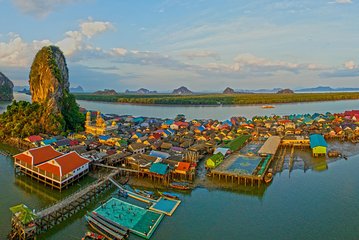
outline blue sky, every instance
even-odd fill
[[[16,85],[27,85],[28,72],[34,55],[43,46],[50,44],[58,45],[66,55],[70,73],[70,81],[72,86],[82,85],[87,91],[109,88],[119,91],[134,90],[143,87],[153,90],[166,91],[185,85],[193,91],[221,91],[228,86],[235,89],[282,88],[292,88],[311,87],[321,85],[336,87],[358,87],[359,73],[359,4],[354,0],[320,0],[284,1],[262,0],[255,1],[229,0],[189,0],[143,1],[57,0],[0,0],[0,70],[13,80]]]

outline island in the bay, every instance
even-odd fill
[[[61,50],[55,46],[42,47],[35,57],[29,75],[29,81],[32,103],[24,101],[14,101],[0,116],[0,140],[14,148],[3,153],[13,157],[15,173],[42,183],[55,192],[78,188],[77,184],[90,174],[95,180],[77,190],[72,194],[41,210],[20,203],[10,208],[12,215],[9,237],[13,239],[34,239],[64,221],[69,221],[76,214],[82,214],[92,232],[86,232],[84,238],[101,239],[125,239],[132,233],[149,240],[165,216],[170,218],[181,204],[181,198],[175,191],[190,191],[196,187],[217,188],[233,187],[263,191],[270,186],[275,174],[287,169],[291,171],[294,167],[294,155],[297,150],[306,158],[325,159],[312,167],[319,171],[327,168],[326,158],[336,160],[350,156],[350,151],[342,151],[341,144],[356,144],[359,140],[359,109],[340,113],[327,113],[256,116],[250,119],[237,115],[223,121],[214,119],[200,120],[187,120],[184,114],[178,114],[174,119],[167,119],[115,114],[104,114],[95,109],[81,109],[70,91],[69,74],[65,58]],[[307,94],[298,94],[289,89],[280,90],[272,94],[239,93],[227,86],[222,95],[197,95],[185,87],[180,87],[171,94],[161,95],[142,88],[135,92],[128,91],[124,97],[111,88],[91,94],[76,94],[78,99],[139,103],[204,104],[212,103],[233,104],[259,103],[263,104],[294,101],[318,100],[357,99],[359,93]],[[5,100],[12,100],[12,83],[1,73],[1,90],[7,93]],[[304,170],[310,167],[304,164]],[[86,209],[87,213],[79,210]]]
[[[1,71],[0,74],[0,101],[12,101],[13,99],[13,90],[14,86],[11,80],[5,76]]]

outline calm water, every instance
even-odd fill
[[[235,190],[231,191],[196,189],[189,195],[182,195],[182,203],[173,216],[165,218],[151,239],[268,239],[268,235],[272,239],[359,239],[357,228],[359,224],[359,179],[358,175],[359,163],[359,155],[329,164],[329,170],[320,172],[295,170],[289,175],[287,171],[276,175],[273,182],[262,195],[255,195],[239,193]],[[50,194],[47,188],[33,181],[28,181],[21,185],[14,179],[11,159],[0,156],[0,180],[2,184],[0,191],[0,212],[1,216],[0,229],[0,239],[4,239],[9,229],[10,217],[9,207],[19,203],[24,203],[33,208],[38,208],[62,197],[54,191]],[[87,229],[83,217],[84,211],[74,217],[68,222],[57,227],[41,238],[43,239],[79,239]],[[140,239],[132,235],[129,239]],[[96,206],[90,206],[91,211]]]
[[[195,119],[213,119],[224,120],[234,116],[239,116],[252,117],[256,115],[269,115],[273,114],[282,115],[287,115],[295,113],[300,114],[317,112],[322,113],[330,112],[334,113],[343,112],[346,110],[359,109],[359,100],[332,101],[330,102],[320,102],[288,104],[272,104],[276,108],[268,109],[262,109],[261,105],[239,106],[185,106],[167,105],[161,106],[135,105],[115,103],[108,103],[85,101],[79,100],[78,102],[80,106],[90,110],[98,110],[104,113],[113,113],[121,115],[128,115],[164,118],[173,118],[178,114],[185,114],[188,120]],[[30,101],[31,97],[25,94],[15,93],[15,100],[26,100]],[[6,103],[0,103],[0,113],[6,107]]]
[[[288,170],[276,175],[272,184],[259,194],[249,193],[242,193],[235,189],[231,191],[217,190],[210,190],[202,188],[194,190],[191,194],[182,196],[182,203],[172,217],[166,217],[154,234],[153,239],[159,240],[164,239],[285,239],[359,239],[359,234],[357,230],[359,223],[359,155],[355,155],[347,160],[341,160],[328,164],[329,169],[321,172],[313,171],[293,170],[290,175]],[[189,118],[208,118],[225,119],[234,115],[250,116],[274,113],[279,114],[325,112],[341,112],[345,110],[359,108],[359,100],[349,101],[276,105],[275,109],[263,110],[259,106],[237,107],[206,107],[136,106],[107,103],[98,103],[79,101],[80,105],[89,109],[100,110],[106,113],[128,114],[158,117],[173,117],[178,113],[184,113]],[[30,207],[38,209],[66,196],[79,187],[75,187],[66,192],[60,193],[53,191],[34,181],[27,178],[15,178],[11,159],[0,155],[0,217],[0,239],[5,239],[10,227],[10,215],[9,207],[23,202]],[[87,230],[83,216],[84,211],[49,232],[39,239],[80,239],[83,234]],[[91,179],[87,178],[80,182],[80,186],[87,184]],[[16,95],[18,100],[25,95]],[[132,235],[129,239],[140,239]],[[95,209],[95,204],[88,209]]]

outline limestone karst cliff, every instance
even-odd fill
[[[11,101],[13,98],[13,88],[14,86],[12,82],[1,72],[0,73],[0,101]]]
[[[41,49],[36,55],[32,64],[30,72],[29,79],[30,89],[32,97],[32,101],[35,102],[46,105],[54,113],[60,113],[63,105],[63,100],[65,95],[69,94],[69,76],[65,58],[63,54],[59,48],[55,46],[46,46]]]
[[[70,92],[69,74],[65,57],[60,49],[55,46],[45,46],[37,53],[32,64],[29,76],[29,84],[33,102],[41,105],[45,110],[41,118],[45,120],[47,116],[56,116],[54,117],[62,131],[67,130],[76,130],[81,129],[84,121],[84,116],[79,111],[79,107],[76,102],[74,96]],[[43,124],[46,125],[45,121]]]

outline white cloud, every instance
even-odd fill
[[[115,28],[113,26],[110,22],[97,21],[93,21],[93,19],[89,18],[88,21],[82,22],[80,25],[81,33],[87,37],[90,38],[99,33],[101,33]]]
[[[79,27],[79,31],[67,31],[64,38],[56,42],[52,42],[46,39],[42,40],[35,40],[31,42],[25,42],[18,34],[10,33],[8,34],[7,41],[0,42],[0,65],[5,66],[19,66],[24,67],[30,64],[36,52],[44,46],[53,44],[58,45],[67,57],[77,54],[81,56],[88,56],[89,52],[98,54],[102,49],[91,45],[88,41],[95,35],[113,28],[111,23],[107,22],[94,21],[91,19],[81,23]]]
[[[64,53],[66,56],[70,56],[76,52],[77,51],[82,49],[83,41],[83,36],[80,32],[76,31],[69,31],[65,33],[65,38],[61,40],[56,43]]]
[[[125,56],[127,54],[128,50],[123,48],[112,48],[110,52],[108,53],[112,56]]]
[[[355,63],[354,61],[348,61],[344,63],[344,65],[345,69],[349,69],[350,70],[354,69],[358,67]]]
[[[6,42],[0,42],[0,65],[11,66],[18,66],[22,67],[26,65],[30,59],[30,55],[33,51],[34,47],[39,45],[41,43],[37,41],[33,43],[26,43],[19,35],[11,33],[9,33],[8,36],[8,41]]]
[[[342,4],[351,4],[352,2],[352,0],[336,0],[335,3]]]
[[[62,5],[77,1],[78,0],[12,0],[15,6],[21,10],[24,13],[37,16],[38,17],[44,17],[46,16],[55,9]]]
[[[190,60],[193,60],[197,58],[212,58],[217,60],[219,59],[219,55],[218,53],[206,50],[201,50],[199,51],[191,51],[182,53],[182,55]]]
[[[261,58],[251,54],[240,54],[233,60],[235,61],[234,65],[235,65],[234,69],[240,69],[245,68],[258,69],[256,68],[271,70],[295,70],[299,68],[300,66],[299,64],[282,61],[275,61],[263,58]]]

